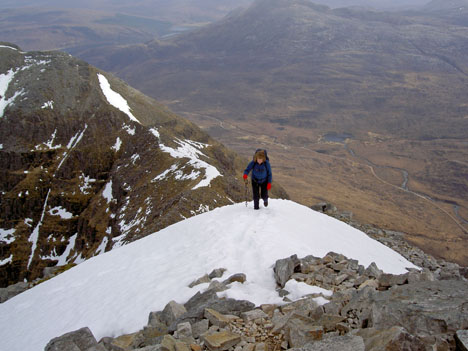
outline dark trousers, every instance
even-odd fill
[[[259,183],[253,179],[252,180],[252,189],[253,195],[254,207],[255,209],[259,209],[259,199],[262,198],[264,202],[268,202],[268,198],[267,181],[263,182],[264,183]]]

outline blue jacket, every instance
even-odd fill
[[[247,176],[252,170],[252,179],[256,181],[258,183],[263,183],[266,181],[269,183],[273,182],[272,181],[272,173],[270,164],[268,160],[259,165],[257,162],[251,161],[248,165],[244,172]]]

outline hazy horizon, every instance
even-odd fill
[[[198,7],[209,7],[214,5],[226,7],[228,11],[238,7],[243,7],[255,1],[253,0],[200,0],[196,1],[182,0],[140,0],[136,2],[124,0],[100,0],[96,1],[88,0],[84,0],[80,2],[71,1],[49,0],[36,1],[30,0],[4,0],[0,2],[0,8],[10,8],[39,7],[76,8],[95,10],[123,9],[131,13],[152,7],[175,7],[179,6]],[[422,6],[431,2],[433,0],[309,0],[313,2],[326,5],[332,8],[355,6],[359,6],[372,7],[378,9],[387,9],[408,8]]]

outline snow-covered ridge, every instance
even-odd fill
[[[375,262],[379,268],[389,273],[398,274],[406,272],[406,267],[416,267],[394,251],[344,223],[291,201],[271,200],[269,207],[256,211],[242,204],[230,205],[190,218],[130,244],[90,259],[68,271],[23,293],[0,305],[0,336],[4,350],[41,351],[50,339],[87,325],[96,337],[113,336],[134,332],[146,325],[149,312],[161,310],[171,299],[183,304],[200,289],[207,289],[206,285],[189,288],[191,282],[216,268],[227,268],[225,275],[220,280],[236,273],[246,273],[247,280],[244,284],[232,283],[230,289],[219,294],[223,296],[252,301],[257,305],[264,303],[283,304],[282,299],[278,296],[272,268],[276,260],[296,254],[300,257],[311,255],[322,257],[330,251],[343,254],[365,266]],[[302,290],[305,286],[298,284],[287,287],[292,296],[299,297],[314,290]]]

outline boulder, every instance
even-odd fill
[[[160,318],[161,322],[162,322],[168,326],[172,325],[177,319],[187,312],[186,308],[182,305],[174,301],[170,301],[165,307],[161,314],[159,318]]]
[[[98,344],[94,336],[90,330],[86,327],[73,332],[67,333],[59,337],[52,339],[46,346],[44,350],[47,351],[106,351],[105,347]]]
[[[294,272],[296,268],[300,267],[300,262],[296,254],[288,258],[277,260],[274,267],[274,272],[276,281],[278,285],[283,289],[286,283]]]

